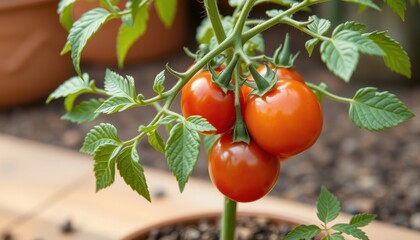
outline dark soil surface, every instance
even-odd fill
[[[179,224],[168,226],[161,228],[153,228],[147,236],[140,236],[132,240],[218,240],[220,236],[220,222],[213,219],[202,219],[202,220],[188,224]],[[235,240],[280,240],[284,238],[288,232],[292,230],[295,226],[291,224],[283,222],[279,223],[273,221],[267,218],[261,217],[240,217],[237,221],[235,232]]]
[[[376,133],[357,128],[347,117],[348,105],[325,99],[323,105],[325,116],[323,132],[318,141],[310,150],[287,161],[282,165],[281,175],[276,186],[270,194],[314,205],[321,186],[324,185],[340,199],[342,204],[342,211],[349,213],[367,212],[377,214],[379,220],[405,227],[420,230],[420,118],[416,117],[397,127]],[[156,111],[152,108],[132,109],[117,115],[101,116],[93,122],[79,125],[59,119],[64,113],[63,101],[59,100],[46,105],[42,102],[29,106],[0,111],[0,133],[8,134],[76,150],[81,147],[84,136],[89,129],[101,122],[109,122],[117,126],[121,139],[127,139],[135,136],[138,125],[146,123]],[[383,91],[388,90],[396,94],[418,117],[420,114],[420,86],[392,84],[388,81],[382,82],[371,81],[367,82],[360,80],[347,84],[336,78],[326,70],[325,66],[317,62],[309,63],[306,53],[301,50],[301,56],[297,63],[297,68],[307,81],[328,83],[331,91],[339,95],[352,97],[358,88],[372,85]],[[165,63],[169,62],[174,69],[181,71],[190,65],[191,61],[180,52],[168,58],[129,66],[124,70],[116,70],[122,74],[131,75],[136,79],[137,89],[147,96],[151,96],[152,82],[156,74],[162,70]],[[145,142],[139,145],[139,151],[144,165],[167,170],[166,161],[161,154],[156,152]],[[193,176],[208,179],[206,158],[204,152],[194,171]],[[91,77],[101,82],[104,75],[104,67],[83,66],[84,70],[90,73]],[[169,78],[167,84],[172,84],[177,80]],[[178,102],[174,102],[174,108],[179,109]],[[311,59],[320,59],[317,55]],[[381,71],[376,68],[369,71]]]

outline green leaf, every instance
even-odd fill
[[[117,158],[117,167],[121,176],[124,180],[131,188],[150,202],[151,200],[146,180],[144,173],[144,169],[140,163],[140,158],[138,152],[134,146],[130,146],[125,148],[124,148],[120,154]]]
[[[339,231],[352,236],[359,239],[364,240],[369,240],[369,239],[363,231],[350,224],[346,224],[342,223],[343,224],[336,224],[332,226],[332,229]]]
[[[327,236],[325,239],[328,240],[345,240],[344,236],[342,236],[342,234],[338,232],[328,235]]]
[[[368,214],[362,213],[352,216],[352,217],[349,223],[355,227],[363,227],[367,225],[376,218],[376,215],[374,214]]]
[[[162,138],[157,131],[152,131],[148,136],[148,141],[151,146],[155,149],[160,152],[165,153],[165,144]]]
[[[352,21],[347,21],[347,22],[340,24],[335,28],[332,35],[334,36],[336,35],[340,32],[344,30],[349,30],[357,32],[362,33],[365,31],[366,26],[363,24]]]
[[[165,156],[168,162],[168,166],[176,177],[179,185],[180,191],[182,192],[189,177],[198,159],[199,153],[200,143],[200,139],[198,133],[194,130],[188,128],[184,122],[182,122],[175,125],[170,131],[166,146],[165,152]]]
[[[86,136],[82,147],[80,151],[87,154],[92,155],[94,154],[100,145],[112,145],[116,146],[120,144],[122,142],[119,138],[117,133],[117,129],[111,124],[105,123],[100,123],[102,124],[96,126],[92,128]]]
[[[367,35],[370,39],[376,43],[385,53],[384,60],[386,66],[391,70],[408,78],[412,77],[411,76],[411,65],[410,60],[407,54],[399,43],[393,39],[386,35],[386,32],[373,32]]]
[[[212,29],[210,20],[207,18],[205,18],[200,24],[197,29],[196,38],[197,42],[203,44],[209,45],[212,37],[214,36],[213,31]]]
[[[338,215],[340,210],[340,204],[336,196],[335,196],[331,193],[323,186],[322,185],[319,197],[317,201],[317,215],[319,219],[320,220],[326,225],[330,222],[337,218]]]
[[[138,11],[133,20],[133,26],[131,27],[123,23],[119,29],[117,39],[117,46],[118,66],[122,67],[126,56],[131,46],[145,33],[147,26],[147,22],[149,15],[147,5],[144,5],[138,9]]]
[[[204,18],[202,22],[200,24],[197,29],[196,38],[197,42],[203,44],[210,46],[210,50],[217,46],[218,42],[214,34],[210,20],[208,18]],[[229,17],[224,17],[222,20],[222,24],[226,34],[227,34],[232,30],[233,26],[232,19]],[[245,25],[245,30],[247,29]]]
[[[177,0],[155,0],[155,4],[156,10],[160,19],[164,24],[166,28],[170,28],[176,15],[177,5]]]
[[[359,51],[365,54],[371,55],[384,56],[385,52],[373,41],[368,37],[367,36],[355,31],[349,30],[344,30],[337,32],[333,37],[334,39],[347,41],[352,43],[356,45]]]
[[[285,236],[284,240],[295,240],[306,239],[310,239],[318,235],[321,231],[321,230],[318,226],[314,225],[301,225],[297,227],[296,227]]]
[[[309,55],[310,56],[311,56],[314,48],[317,44],[319,41],[318,39],[315,38],[311,39],[307,41],[306,40],[305,47]]]
[[[84,93],[94,92],[94,81],[89,81],[89,76],[84,73],[82,77],[78,76],[73,77],[66,81],[62,84],[53,92],[49,96],[46,102],[48,103],[55,99],[65,97],[64,103],[65,107],[68,112],[72,111],[74,105],[74,101],[78,98],[77,97]]]
[[[277,16],[284,12],[283,10],[277,9],[271,9],[269,10],[268,10],[265,12],[268,17],[272,18]]]
[[[81,76],[80,61],[81,53],[87,42],[101,27],[101,26],[112,17],[111,13],[105,9],[101,8],[95,8],[85,13],[75,22],[70,30],[67,40],[67,43],[71,45],[71,56],[76,72]]]
[[[136,103],[131,99],[124,97],[111,97],[102,103],[99,108],[96,109],[96,112],[99,113],[111,114],[113,113],[120,112],[136,105]]]
[[[99,114],[96,110],[104,101],[104,99],[89,99],[91,100],[83,101],[69,112],[68,112],[61,117],[61,119],[68,120],[72,122],[81,123],[92,121],[97,118]]]
[[[73,24],[72,14],[72,10],[74,3],[78,0],[60,0],[58,7],[57,13],[59,14],[60,18],[60,22],[61,24],[67,31],[71,28]]]
[[[206,119],[200,116],[196,115],[195,116],[191,116],[186,119],[186,121],[187,127],[193,130],[201,132],[216,131],[216,128],[209,123]]]
[[[325,62],[329,70],[337,76],[341,78],[348,83],[355,69],[359,59],[358,47],[353,43],[346,41],[337,39],[339,40],[330,39],[332,40],[323,41],[320,48],[321,55],[321,59]]]
[[[415,116],[395,95],[388,92],[378,92],[376,88],[372,87],[366,87],[358,90],[352,100],[349,111],[349,117],[357,126],[362,127],[370,131],[378,131],[395,126]]]
[[[121,21],[124,22],[122,23],[130,27],[134,27],[134,23],[132,14],[126,14],[128,15],[124,15],[121,17]]]
[[[157,74],[157,76],[155,78],[153,86],[153,90],[160,95],[164,91],[165,87],[164,89],[165,73],[165,71],[164,70]]]
[[[365,7],[369,7],[379,11],[381,10],[373,1],[369,0],[345,0],[343,1],[355,3]],[[394,0],[390,0],[392,1]]]
[[[366,28],[365,24],[349,21],[344,23],[337,26],[333,31],[332,38],[347,41],[352,43],[357,46],[359,51],[366,54],[384,56],[385,54],[383,50],[372,40],[365,34],[362,34]]]
[[[130,6],[132,18],[133,20],[136,17],[137,13],[140,8],[140,4],[144,1],[142,0],[130,0],[131,4]]]
[[[158,121],[158,124],[164,125],[172,123],[174,121],[178,120],[178,117],[174,115],[168,115]]]
[[[312,24],[311,22],[307,27],[311,31],[320,35],[322,35],[328,31],[331,25],[331,22],[328,20],[319,18],[315,15],[309,17],[309,20],[312,20]]]
[[[108,94],[112,96],[117,97],[127,98],[134,102],[136,98],[136,94],[134,80],[132,77],[128,76],[125,78],[122,76],[108,69],[106,70],[104,86],[105,84],[105,90]]]
[[[87,74],[84,74],[83,77],[77,76],[72,77],[63,83],[55,90],[50,94],[46,101],[46,103],[48,103],[55,99],[66,97],[69,95],[80,92],[86,91],[90,91],[91,87],[88,80],[89,78]]]
[[[253,56],[257,55],[257,53],[262,53],[266,50],[265,49],[264,39],[261,34],[258,34],[256,35],[245,43],[244,45],[244,49],[248,56]]]
[[[204,146],[207,152],[210,152],[211,149],[214,144],[220,137],[220,135],[218,134],[216,135],[204,135]]]
[[[96,180],[96,191],[100,190],[107,187],[113,183],[115,178],[115,158],[110,158],[117,146],[111,145],[106,144],[98,147],[95,152],[94,157],[95,162],[94,165],[94,169]]]
[[[405,19],[405,12],[407,8],[406,5],[406,0],[383,0],[392,10],[393,11],[404,21]]]

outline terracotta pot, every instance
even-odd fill
[[[206,212],[202,213],[199,213],[192,215],[183,216],[178,218],[170,219],[148,227],[139,230],[123,238],[123,240],[147,240],[150,232],[155,229],[163,229],[167,227],[181,224],[185,226],[189,225],[193,225],[197,224],[201,220],[206,220],[210,222],[217,222],[221,216],[221,212]],[[238,212],[238,218],[247,217],[260,217],[268,219],[276,224],[286,224],[290,226],[297,226],[301,224],[311,224],[303,220],[294,218],[286,218],[286,217],[274,214],[261,213],[249,212]]]
[[[0,108],[8,108],[19,105],[26,104],[43,99],[51,92],[62,82],[72,75],[73,68],[69,57],[61,57],[59,53],[64,45],[66,40],[66,33],[59,23],[57,13],[57,0],[2,0],[0,3]]]
[[[125,60],[125,64],[141,61],[160,58],[176,50],[180,50],[185,42],[187,30],[186,0],[178,0],[177,13],[171,28],[167,29],[159,19],[153,6],[150,9],[147,29],[143,36],[139,38],[137,42],[130,48]],[[116,41],[118,30],[121,24],[120,19],[114,19],[106,23],[89,41],[82,53],[81,61],[85,63],[97,65],[117,65]],[[81,15],[91,9],[98,7],[98,3],[86,0],[81,0],[75,3],[73,11],[74,19],[78,19]],[[121,7],[123,7],[125,1],[121,1]]]

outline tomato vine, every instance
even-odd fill
[[[139,124],[137,136],[123,142],[118,136],[117,130],[112,124],[101,124],[91,128],[80,151],[94,156],[95,162],[96,189],[100,190],[112,184],[115,176],[115,165],[127,184],[146,199],[151,200],[139,153],[136,147],[145,137],[150,145],[164,154],[170,169],[177,179],[180,191],[184,188],[199,156],[201,133],[224,133],[233,131],[232,141],[236,144],[253,145],[254,141],[263,148],[264,154],[282,158],[292,157],[310,147],[316,140],[322,127],[322,112],[318,102],[325,96],[333,100],[349,104],[349,117],[359,127],[372,131],[378,131],[397,125],[415,116],[396,96],[388,92],[379,92],[376,88],[368,87],[360,89],[353,98],[340,97],[330,92],[325,84],[316,85],[303,79],[293,68],[294,56],[289,53],[289,41],[287,37],[282,48],[278,48],[273,57],[265,56],[262,33],[276,25],[289,25],[310,37],[304,45],[310,57],[318,44],[322,61],[331,72],[346,82],[350,81],[352,75],[356,68],[361,53],[382,57],[386,66],[391,70],[407,77],[411,77],[411,66],[408,56],[399,43],[382,31],[365,32],[366,25],[352,21],[340,23],[333,29],[330,21],[313,15],[304,20],[295,18],[294,14],[331,0],[229,0],[234,9],[232,16],[221,16],[216,0],[203,0],[207,17],[200,26],[197,37],[200,46],[196,53],[186,50],[187,54],[196,57],[195,63],[187,70],[179,72],[166,65],[166,71],[180,80],[170,88],[165,90],[165,70],[161,71],[154,80],[153,90],[157,95],[147,98],[137,90],[132,76],[122,76],[107,68],[104,81],[104,88],[99,88],[80,67],[81,54],[86,43],[109,20],[119,18],[122,22],[117,43],[118,62],[121,67],[127,52],[133,43],[144,34],[147,24],[147,13],[153,3],[161,20],[167,27],[171,26],[176,10],[177,0],[128,0],[126,6],[121,8],[112,0],[100,0],[100,7],[87,11],[74,23],[71,17],[71,11],[77,0],[60,0],[58,8],[61,23],[69,32],[62,54],[69,52],[78,75],[68,80],[50,94],[46,102],[65,97],[66,119],[80,123],[94,120],[100,114],[113,114],[132,108],[139,108],[150,105],[156,107],[157,113],[150,122]],[[206,72],[206,80],[222,93],[233,95],[233,107],[229,110],[232,122],[220,128],[213,117],[199,111],[184,110],[184,116],[171,110],[174,99],[182,92],[186,97],[188,88],[202,72]],[[264,131],[258,125],[270,116],[262,116],[255,124],[251,123],[261,109],[251,110],[249,102],[274,94],[280,97],[282,91],[305,92],[300,99],[289,100],[296,102],[312,102],[311,108],[319,111],[310,116],[305,108],[289,119],[279,113],[273,124],[284,124],[284,128],[278,128],[274,125],[265,125]],[[255,137],[261,131],[267,134],[272,129],[281,129],[274,134],[289,137],[283,141],[284,145],[294,141],[294,133],[286,133],[289,129],[302,130],[303,125],[292,128],[286,124],[298,124],[297,118],[307,117],[320,124],[306,132],[299,132],[302,136],[313,135],[310,139],[298,149],[289,149],[288,153],[282,146],[274,150],[268,146],[276,140],[270,136],[267,144],[261,144],[265,137]],[[231,239],[233,215],[236,211],[236,202],[226,198],[226,208],[223,222],[226,226],[222,233],[223,239]],[[267,19],[253,19],[248,16],[255,6],[267,2],[276,7],[266,12]],[[363,8],[380,9],[373,0],[350,0]],[[403,19],[406,5],[384,2]],[[98,97],[76,103],[79,96],[92,93]],[[165,125],[170,136],[165,141],[158,130]],[[293,105],[282,96],[277,108]],[[193,107],[215,112],[216,105],[209,110],[207,105]],[[210,150],[217,138],[213,137],[207,144]],[[281,84],[294,88],[278,90]],[[288,75],[282,75],[283,69]],[[185,101],[192,101],[189,96]],[[401,3],[406,0],[397,0]],[[229,113],[224,113],[223,118]]]

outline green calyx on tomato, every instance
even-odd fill
[[[305,82],[303,78],[297,71],[292,68],[276,67],[274,65],[270,64],[271,65],[268,65],[271,70],[271,71],[275,72],[276,80],[285,79],[295,80],[303,83]],[[253,88],[249,86],[248,85],[252,85],[252,83],[254,80],[251,74],[248,79],[252,82],[250,84],[246,85],[244,84],[242,87],[242,92],[245,100],[246,99],[247,99],[250,94],[253,90]],[[257,68],[257,72],[262,76],[265,76],[267,72],[267,67],[264,65]]]
[[[257,200],[269,193],[274,186],[278,178],[280,170],[280,163],[275,156],[271,155],[251,140],[249,144],[242,142],[238,142],[234,143],[232,134],[228,132],[222,135],[213,145],[210,151],[209,156],[208,167],[211,180],[218,190],[227,197],[238,202],[249,202]]]
[[[212,76],[212,81],[216,84],[222,89],[225,94],[229,90],[233,90],[233,88],[230,84],[232,78],[233,70],[234,72],[236,66],[239,59],[238,55],[234,55],[234,56],[231,62],[218,74],[210,67],[209,66],[209,70]]]
[[[266,67],[266,71],[264,75],[261,75],[257,69],[252,65],[249,65],[248,68],[254,81],[252,82],[254,83],[249,83],[249,85],[253,86],[252,94],[258,95],[259,96],[263,96],[275,86],[277,79],[276,81],[276,76],[274,72],[270,69],[268,65],[264,67]]]
[[[235,107],[235,97],[233,91],[227,91],[226,93],[217,85],[212,81],[210,71],[201,71],[194,75],[186,84],[183,88],[181,94],[181,109],[184,117],[188,117],[194,115],[198,115],[204,117],[212,125],[217,129],[215,132],[205,132],[205,134],[216,134],[223,133],[229,130],[234,126],[236,118]],[[241,93],[240,100],[243,103],[243,98]]]
[[[253,140],[266,151],[282,159],[286,159],[304,151],[314,144],[321,132],[323,123],[323,118],[321,106],[317,98],[310,88],[299,81],[287,79],[279,79],[275,87],[263,96],[250,95],[246,101],[244,112],[244,119],[249,132]]]

